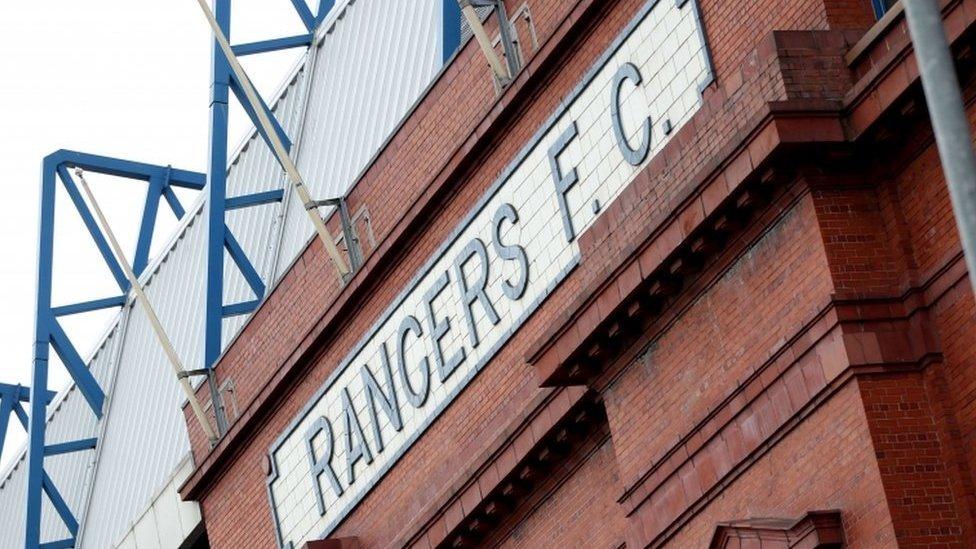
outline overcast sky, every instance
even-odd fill
[[[1,2],[0,9],[0,174],[4,191],[0,204],[0,305],[0,348],[3,352],[0,382],[29,385],[36,285],[37,240],[41,159],[47,154],[63,148],[205,172],[208,145],[208,111],[210,59],[209,28],[195,0],[47,0],[40,2]],[[62,194],[57,202],[59,214],[55,224],[54,305],[113,295],[113,284],[83,227]],[[303,29],[288,0],[233,0],[232,44],[301,33]],[[145,183],[94,177],[88,177],[98,201],[131,258],[145,194]],[[243,64],[267,101],[292,69],[302,53],[296,50],[243,58]],[[62,323],[85,358],[118,311],[114,310],[69,318]],[[24,443],[25,435],[16,419],[9,425],[0,471]],[[177,223],[166,207],[161,204],[153,251],[165,243]],[[235,104],[232,108],[230,150],[234,150],[251,125]],[[58,364],[52,368],[49,389],[61,390],[69,377]],[[193,193],[183,193],[185,207],[192,203]],[[310,0],[314,12],[318,0]]]

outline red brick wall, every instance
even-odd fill
[[[835,294],[842,299],[856,299],[899,295],[908,288],[903,286],[906,264],[896,245],[898,238],[898,225],[888,227],[882,212],[882,200],[877,191],[870,187],[870,182],[855,181],[851,182],[825,178],[823,182],[828,185],[843,185],[839,188],[817,189],[814,194],[820,232],[826,251]],[[894,205],[888,211],[897,211],[900,205]]]
[[[622,478],[627,486],[652,464],[657,463],[679,438],[690,431],[734,388],[741,384],[785,342],[812,320],[829,299],[831,287],[811,201],[807,196],[723,274],[713,287],[700,297],[629,367],[604,390],[606,406]],[[649,393],[649,387],[668,387],[669,391]]]
[[[446,182],[448,197],[433,218],[424,220],[409,253],[383,275],[382,286],[356,303],[356,311],[307,374],[295,383],[286,399],[246,444],[234,449],[234,462],[202,502],[213,547],[273,545],[274,539],[263,473],[258,474],[269,446],[383,310],[554,109],[562,97],[630,19],[642,1],[618,1],[611,13],[600,16],[600,26],[545,85],[546,93],[535,97],[529,109],[520,109],[518,120],[493,146],[491,158],[465,158],[465,163],[477,162],[476,170]],[[486,368],[424,434],[425,442],[415,445],[338,530],[362,537],[368,546],[398,535],[406,522],[377,519],[390,512],[409,519],[446,486],[454,474],[479,454],[483,441],[493,439],[539,390],[529,367]],[[423,197],[434,176],[430,166],[440,166],[472,130],[470,122],[479,120],[494,97],[479,51],[470,43],[390,144],[388,151],[357,185],[350,197],[351,210],[363,199],[369,205],[379,239],[391,231],[390,226],[423,200],[389,200],[389,196]],[[218,366],[218,376],[234,376],[243,409],[260,391],[277,367],[295,351],[296,342],[335,296],[334,275],[314,243],[271,295]],[[521,329],[518,340],[504,347],[494,359],[495,364],[522,365],[525,346],[540,334],[559,308],[553,307],[536,315]],[[541,33],[567,17],[576,4],[549,1],[530,4]],[[191,438],[196,458],[207,454],[207,443],[191,423]],[[570,296],[575,285],[571,282],[560,289]],[[255,528],[238,529],[242,517]],[[578,6],[603,8],[600,3],[582,2]],[[240,504],[249,510],[244,518],[238,514]],[[388,256],[383,259],[387,267],[395,260]]]
[[[929,318],[939,339],[942,355],[938,367],[926,373],[925,384],[904,382],[902,387],[888,389],[907,394],[901,398],[909,402],[900,413],[910,414],[928,410],[931,415],[924,425],[899,419],[898,425],[926,431],[917,435],[910,451],[919,457],[915,468],[924,468],[924,472],[913,476],[900,472],[906,483],[927,479],[921,498],[918,490],[900,500],[908,509],[898,510],[910,518],[899,538],[916,539],[935,530],[931,522],[942,521],[939,532],[962,530],[964,538],[971,541],[976,535],[973,531],[974,504],[973,476],[976,472],[976,454],[973,443],[976,438],[976,354],[972,343],[976,327],[976,308],[968,280],[961,266],[960,246],[947,189],[938,161],[937,151],[926,132],[926,144],[915,158],[885,184],[890,193],[897,196],[903,229],[906,235],[907,274],[916,286],[934,279],[948,279],[944,284],[930,284],[926,292],[934,297]],[[928,478],[934,472],[943,471],[949,477],[947,486]],[[976,120],[976,105],[968,108],[971,124]],[[904,441],[908,433],[899,433],[899,440]],[[921,386],[927,389],[925,395],[918,395]],[[951,518],[957,518],[958,524],[949,524]]]
[[[723,490],[722,496],[675,535],[671,542],[672,547],[705,547],[714,532],[716,523],[743,517],[798,517],[812,509],[841,509],[845,538],[851,548],[870,547],[895,547],[895,536],[880,483],[880,477],[857,388],[853,386],[847,386],[794,430],[745,473]]]
[[[943,267],[946,261],[959,250],[959,240],[952,214],[951,205],[938,157],[937,149],[930,144],[888,184],[898,201],[910,242],[908,255],[916,278],[922,280],[932,276],[935,271]]]
[[[898,542],[905,547],[941,543],[948,547],[965,547],[962,537],[961,513],[967,510],[957,502],[953,491],[946,461],[944,433],[933,415],[926,391],[920,375],[892,376],[867,379],[860,382],[861,396],[882,477],[886,477],[885,488]]]
[[[798,517],[813,509],[841,508],[847,540],[855,548],[903,543],[971,540],[976,397],[972,296],[953,262],[958,246],[934,150],[929,145],[898,174],[882,176],[864,166],[840,179],[827,170],[792,178],[793,195],[775,201],[784,214],[763,219],[753,241],[727,253],[739,255],[671,324],[658,330],[647,353],[635,346],[610,377],[593,382],[603,395],[611,439],[583,458],[579,468],[537,507],[515,509],[506,544],[516,546],[615,546],[625,539],[635,546],[654,541],[680,547],[706,545],[717,522],[761,516]],[[342,292],[315,242],[273,292],[218,366],[219,378],[233,377],[244,415],[226,442],[212,455],[193,422],[189,423],[196,462],[215,471],[199,489],[210,542],[215,547],[274,546],[265,482],[264,460],[270,445],[358,340],[639,8],[642,0],[594,1],[529,0],[543,50],[497,105],[479,51],[469,43],[352,192],[351,207],[368,204],[380,245],[361,274]],[[531,345],[560,322],[565,309],[616,266],[628,248],[668,224],[685,223],[679,241],[701,222],[704,213],[672,219],[708,172],[706,184],[758,169],[761,159],[744,150],[770,101],[842,99],[854,78],[841,62],[850,34],[769,34],[773,31],[863,28],[871,22],[866,0],[768,0],[749,2],[700,0],[717,73],[717,85],[706,91],[707,106],[624,195],[626,215],[603,236],[592,235],[583,262],[338,528],[336,536],[358,536],[367,548],[411,536],[461,473],[488,461],[484,444],[514,427],[544,392],[525,357]],[[882,348],[874,362],[853,345],[864,326],[842,323],[832,305],[834,299],[885,298],[932,320],[923,322],[942,360],[891,359]],[[673,502],[674,516],[655,531],[642,522],[657,485],[682,492],[661,498]],[[906,479],[938,488],[925,496],[934,516],[928,523],[908,511]],[[705,448],[666,482],[647,472],[677,452]],[[706,486],[703,464],[716,446],[734,454],[741,438],[753,444],[726,467],[712,463]],[[891,363],[923,373],[893,382],[864,376]],[[909,466],[933,467],[920,477],[898,465],[918,448],[924,458]],[[890,392],[912,396],[911,407],[885,408]],[[706,421],[732,426],[709,435],[694,435]],[[946,406],[932,406],[932,394],[946,395]],[[624,491],[638,485],[648,492],[639,496]],[[764,436],[741,434],[751,424]],[[719,183],[721,197],[734,190]]]
[[[626,521],[616,500],[620,487],[612,445],[606,440],[586,458],[585,462],[572,472],[572,476],[546,497],[545,504],[534,509],[500,540],[491,540],[504,547],[532,549],[542,547],[617,547],[624,541],[622,534],[626,527]]]
[[[390,250],[387,239],[409,215],[432,199],[431,186],[447,171],[462,163],[475,165],[443,183],[450,200],[415,228],[424,237],[411,245],[410,253],[397,268],[383,272],[382,288],[372,295],[371,303],[356,303],[357,320],[367,327],[422,263],[552,111],[564,95],[642,5],[642,0],[619,0],[612,5],[582,1],[577,4],[537,0],[530,4],[545,52],[547,32],[570,17],[586,14],[582,27],[597,26],[560,66],[559,70],[544,86],[545,93],[532,95],[531,108],[519,107],[518,118],[505,129],[504,137],[491,144],[492,156],[484,159],[466,149],[457,152],[456,145],[481,130],[473,125],[490,114],[493,95],[479,51],[470,43],[395,136],[381,158],[366,173],[348,197],[352,211],[363,202],[370,208],[374,231],[380,241],[378,257],[385,254],[384,263],[392,263],[400,249]],[[219,364],[223,376],[233,376],[242,409],[259,394],[281,365],[295,360],[296,350],[303,351],[310,328],[322,319],[339,292],[335,277],[314,242],[272,293]],[[789,19],[765,22],[754,30],[761,36],[773,29],[819,28],[817,2],[806,2],[800,14],[778,5],[749,4],[734,18],[709,22],[707,18],[719,8],[704,0],[701,5],[711,47],[742,38],[741,20],[765,21],[771,13],[789,13]],[[758,96],[756,88],[736,99],[741,113],[749,113],[765,100],[781,97],[783,87],[774,82]],[[729,61],[731,66],[757,47],[754,37],[748,42],[732,44],[712,53],[717,67],[723,56],[739,56]],[[191,432],[194,448],[206,452],[207,443],[195,428]],[[689,170],[706,162],[710,155],[693,156]],[[704,153],[722,141],[714,139],[701,148]],[[722,128],[724,133],[744,122],[739,120]],[[674,200],[674,191],[656,190],[656,195],[667,194]],[[208,392],[201,390],[198,396],[206,402]],[[595,6],[571,11],[568,6]],[[391,202],[389,196],[408,197]],[[720,82],[724,71],[716,68]],[[739,73],[737,65],[728,71]]]

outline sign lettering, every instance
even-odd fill
[[[294,547],[329,534],[467,385],[580,260],[577,238],[632,180],[701,105],[701,90],[714,78],[695,0],[652,0],[641,11],[457,227],[271,448],[272,472],[267,486],[281,546]]]

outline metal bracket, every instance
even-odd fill
[[[184,379],[194,377],[209,376],[212,370],[205,368],[201,369],[188,370],[182,371],[177,374],[177,379]]]
[[[462,12],[482,50],[489,64],[500,87],[504,88],[509,84],[521,68],[519,57],[513,38],[513,31],[503,0],[458,0]],[[483,26],[474,9],[478,7],[489,7],[494,9],[498,19],[500,40],[502,44],[505,59],[507,67],[502,67]]]
[[[510,80],[522,68],[513,37],[513,32],[506,8],[503,0],[468,0],[476,7],[492,7],[495,9],[499,23],[499,34],[509,72]]]
[[[337,207],[339,213],[341,226],[343,235],[342,239],[346,244],[351,266],[351,271],[345,278],[346,282],[364,264],[364,258],[362,253],[361,244],[352,217],[349,212],[346,200],[342,197],[313,201],[305,204],[306,210],[314,210],[321,207]]]
[[[222,399],[225,403],[225,408],[231,412],[231,419],[234,420],[239,416],[239,408],[236,396],[236,385],[232,377],[227,377],[218,387]],[[230,406],[227,406],[228,402]]]

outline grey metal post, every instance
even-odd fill
[[[508,79],[513,79],[521,68],[513,37],[513,32],[503,0],[458,0],[463,11],[466,6],[479,7],[490,7],[494,9],[498,19],[500,40],[505,55],[508,72]],[[496,74],[502,81],[503,88],[508,83],[496,70]],[[469,21],[473,31],[477,36],[476,22]],[[483,46],[490,49],[490,45]],[[490,54],[486,51],[486,55]]]
[[[511,24],[504,4],[504,0],[497,0],[495,2],[499,24],[499,33],[509,71],[510,78],[514,78],[521,68],[512,37]]]
[[[970,129],[952,57],[943,25],[940,9],[937,0],[902,0],[939,153],[949,191],[972,288],[976,293],[976,156],[973,151]]]
[[[354,222],[349,211],[347,204],[344,198],[340,197],[337,201],[343,235],[347,248],[351,266],[351,271],[356,273],[363,264],[364,260],[360,243]]]

